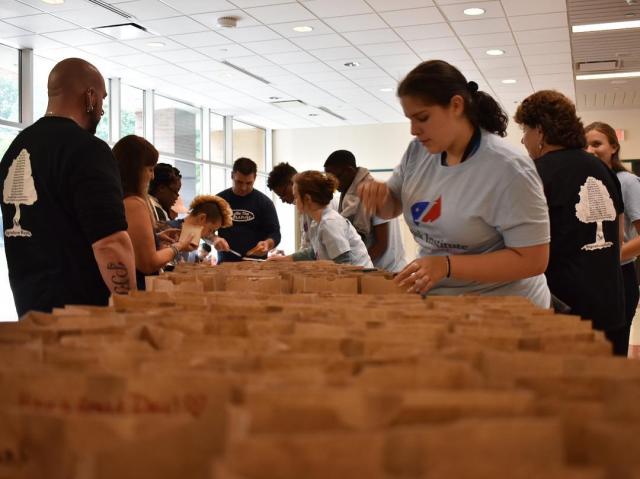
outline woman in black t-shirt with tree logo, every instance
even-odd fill
[[[595,329],[602,330],[612,343],[615,355],[627,355],[628,331],[625,327],[624,294],[620,257],[624,206],[619,182],[610,169],[594,156],[584,151],[586,144],[583,124],[577,116],[575,106],[568,98],[556,91],[544,90],[535,93],[524,100],[517,109],[515,120],[523,128],[522,142],[533,160],[542,180],[549,209],[551,236],[549,264],[545,273],[551,293],[570,308],[570,312],[592,321]]]

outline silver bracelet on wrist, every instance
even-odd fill
[[[179,254],[179,251],[177,247],[173,244],[168,247],[173,251],[174,255],[173,259],[175,260]]]

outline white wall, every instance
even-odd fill
[[[594,121],[601,121],[610,124],[614,129],[625,129],[625,140],[621,142],[621,160],[640,159],[640,109],[628,109],[626,110],[600,111],[590,111],[578,112],[585,126]]]

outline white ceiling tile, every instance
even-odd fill
[[[381,12],[392,10],[400,10],[424,7],[429,7],[434,5],[431,0],[396,0],[392,1],[386,0],[368,0],[368,4],[376,10],[376,11]]]
[[[190,33],[188,34],[176,35],[169,37],[173,40],[185,46],[192,48],[221,45],[230,44],[231,40],[212,31],[203,31],[205,32]]]
[[[280,39],[282,37],[268,28],[264,26],[254,26],[241,28],[220,30],[221,34],[239,43],[261,41]]]
[[[444,22],[445,20],[437,8],[433,7],[428,8],[423,8],[404,10],[392,11],[380,14],[382,17],[390,26],[395,27],[419,25]]]
[[[251,71],[269,80],[276,77],[289,74],[289,72],[282,67],[271,64],[269,65],[259,66],[253,67]]]
[[[514,32],[516,39],[519,44],[530,43],[539,43],[541,39],[550,42],[560,41],[569,42],[569,32],[568,28],[554,28],[550,29],[537,30]]]
[[[326,63],[333,68],[341,72],[348,71],[354,69],[365,68],[372,68],[376,66],[372,60],[368,58],[362,57],[352,57],[354,58],[344,59],[327,60]],[[357,62],[359,66],[355,67],[349,67],[344,64],[349,62]]]
[[[527,69],[530,75],[536,75],[554,74],[561,73],[573,73],[573,67],[571,63],[551,64],[545,64],[533,65],[527,63]]]
[[[451,29],[448,24],[444,23],[439,24],[435,24],[414,26],[400,27],[395,28],[395,30],[404,40],[417,40],[433,38],[448,37],[453,37],[455,33]]]
[[[325,61],[334,60],[339,60],[343,59],[350,60],[359,57],[363,55],[355,48],[350,46],[348,47],[344,47],[332,48],[313,50],[308,50],[311,54],[320,59]]]
[[[386,56],[372,57],[372,60],[378,65],[384,68],[399,67],[405,67],[412,68],[419,64],[422,60],[418,56],[414,54],[408,55],[392,55]]]
[[[464,10],[470,7],[481,8],[485,10],[485,12],[481,17],[482,19],[491,18],[503,18],[504,14],[500,2],[496,1],[483,1],[481,2],[473,2],[473,4],[464,4],[444,5],[440,7],[443,13],[449,21],[473,21],[479,19],[478,17],[472,17],[464,14]]]
[[[51,13],[57,13],[62,11],[83,8],[93,5],[86,0],[67,0],[61,4],[49,4],[45,3],[41,0],[20,0],[22,3],[27,4],[41,11]]]
[[[110,38],[87,29],[76,29],[74,30],[70,30],[58,32],[53,32],[45,34],[44,36],[71,46],[78,46],[106,42],[110,40]]]
[[[332,72],[336,71],[323,62],[315,61],[316,62],[305,63],[301,63],[293,64],[285,66],[286,70],[298,74],[317,73]]]
[[[121,55],[128,55],[140,53],[137,50],[127,45],[117,42],[113,41],[113,42],[89,45],[82,46],[81,49],[92,54],[102,56],[109,57]]]
[[[244,27],[261,26],[260,22],[246,14],[243,10],[225,10],[223,11],[219,11],[212,13],[206,13],[190,15],[193,19],[209,28],[213,29],[219,33],[221,33],[230,29],[219,27],[217,20],[218,18],[226,16],[233,16],[239,19],[237,22],[237,29],[243,29]]]
[[[245,9],[247,13],[261,22],[265,24],[273,23],[294,22],[298,21],[311,20],[315,19],[314,15],[308,10],[299,4],[297,3],[288,3],[286,4],[265,6]]]
[[[291,38],[291,41],[300,47],[306,49],[314,48],[320,45],[327,48],[332,48],[349,46],[349,44],[342,36],[335,34],[328,34],[326,35],[317,35],[306,37]]]
[[[237,44],[227,44],[229,45],[224,45],[204,47],[198,47],[197,50],[212,58],[220,60],[230,58],[255,55],[253,52]]]
[[[301,50],[299,48],[288,40],[284,39],[278,39],[276,40],[272,40],[257,42],[250,42],[242,43],[245,47],[259,54],[271,54],[288,52]]]
[[[185,14],[195,14],[209,12],[214,12],[235,9],[234,5],[225,0],[180,0],[179,2],[175,1],[171,2],[171,6],[175,9]]]
[[[0,18],[8,18],[20,16],[36,14],[41,13],[40,11],[30,6],[18,2],[14,0],[5,0],[0,3]]]
[[[358,45],[374,44],[379,43],[397,42],[401,40],[395,32],[391,29],[387,28],[388,29],[382,29],[343,33],[343,36],[353,44]]]
[[[44,33],[65,30],[76,29],[78,26],[63,20],[59,19],[48,14],[40,14],[6,19],[5,18],[4,22],[30,32],[37,33]]]
[[[381,88],[394,87],[398,86],[396,80],[387,75],[388,76],[359,79],[355,82],[362,87],[368,89],[374,88],[379,90]]]
[[[38,52],[38,55],[51,60],[56,61],[71,57],[77,58],[82,57],[87,54],[77,48],[71,47],[65,47],[58,49],[49,49]]]
[[[560,53],[571,53],[571,47],[570,43],[566,42],[543,42],[545,43],[540,43],[520,44],[519,47],[520,52],[524,55],[540,55],[545,54],[549,52]]]
[[[317,16],[322,18],[333,17],[340,17],[348,15],[354,15],[367,13],[371,13],[372,9],[362,0],[310,0],[306,1],[302,1],[302,4],[309,9]]]
[[[537,65],[552,64],[556,63],[558,64],[562,63],[570,65],[572,63],[571,52],[565,53],[549,53],[542,55],[529,55],[523,56],[524,61],[526,65]]]
[[[138,66],[137,69],[149,75],[162,77],[172,75],[180,75],[188,73],[188,71],[182,68],[172,64],[164,62],[166,63],[154,65]]]
[[[512,64],[508,66],[503,66],[501,67],[494,64],[487,67],[482,68],[483,73],[488,77],[495,78],[499,77],[510,78],[513,76],[525,76],[528,74],[523,63],[521,61],[520,65],[516,65]]]
[[[16,48],[30,48],[39,51],[46,49],[57,48],[62,48],[66,46],[64,44],[40,35],[24,35],[2,40],[7,44]]]
[[[181,67],[195,72],[202,73],[212,72],[229,71],[229,67],[215,60],[209,59],[205,60],[201,60],[192,62],[185,62],[180,64]],[[116,59],[120,60],[121,56]]]
[[[270,24],[269,27],[281,35],[288,38],[304,39],[310,37],[334,33],[332,29],[322,21],[317,19],[315,20],[306,20],[302,22],[289,22],[273,24]],[[297,32],[292,29],[298,26],[307,26],[313,29],[311,32]]]
[[[369,56],[376,55],[389,55],[410,54],[414,52],[403,42],[394,42],[392,43],[388,43],[368,45],[361,45],[359,48],[362,52]]]
[[[316,58],[303,51],[298,52],[292,52],[276,54],[268,54],[264,56],[274,63],[278,65],[289,65],[293,64],[302,63],[316,62],[318,60]]]
[[[508,23],[504,18],[494,18],[490,19],[480,19],[472,21],[455,22],[451,22],[453,29],[460,35],[467,35],[486,34],[500,32],[509,32],[510,30]]]
[[[192,86],[209,82],[209,80],[192,72],[187,73],[178,75],[169,75],[163,76],[163,79],[169,82],[177,84],[181,86],[185,86],[192,87]]]
[[[198,32],[207,30],[207,28],[201,24],[186,16],[179,16],[177,17],[145,21],[145,27],[149,30],[164,35],[174,35]]]
[[[461,40],[467,48],[488,47],[486,48],[494,47],[498,47],[502,45],[515,45],[515,41],[511,32],[503,32],[501,33],[495,33],[480,35],[460,36]]]
[[[56,16],[68,21],[84,27],[93,27],[118,24],[123,23],[123,18],[119,15],[112,12],[101,7],[95,6],[89,6],[89,7],[73,10],[67,10],[60,12],[56,12]]]
[[[373,67],[371,68],[361,68],[345,70],[340,72],[345,76],[351,79],[356,80],[366,78],[372,78],[385,76],[386,74],[381,68],[377,67]]]
[[[113,58],[113,61],[125,65],[129,66],[134,65],[137,67],[141,66],[156,65],[164,63],[164,60],[161,59],[154,56],[143,53],[137,53],[137,54],[118,56]]]
[[[568,22],[566,12],[562,12],[558,13],[553,13],[536,15],[514,16],[509,18],[509,22],[513,31],[534,30],[552,28],[568,28]]]
[[[33,32],[19,28],[1,21],[0,22],[0,38],[7,38],[14,37],[22,35],[29,35]]]
[[[476,59],[476,64],[484,71],[488,72],[495,69],[502,68],[513,68],[517,67],[522,66],[522,60],[518,57],[509,57],[505,58]]]
[[[457,38],[449,37],[441,37],[443,38],[438,38],[407,41],[408,45],[417,52],[434,52],[444,50],[451,50],[463,48],[463,46]]]
[[[165,60],[173,63],[177,63],[195,61],[204,61],[208,60],[208,57],[194,50],[190,49],[183,49],[181,50],[159,51],[154,55]]]
[[[376,14],[365,14],[363,15],[356,15],[333,18],[329,18],[325,20],[336,32],[345,32],[385,28],[389,26]]]
[[[557,12],[566,12],[566,2],[557,0],[539,0],[533,1],[511,0],[501,0],[504,8],[508,16],[526,15]]]
[[[137,19],[144,20],[172,17],[180,15],[180,12],[157,0],[136,0],[117,4],[117,8],[121,9],[128,13],[133,14]]]
[[[317,85],[317,84],[321,82],[338,81],[349,81],[344,76],[339,73],[335,71],[329,71],[327,72],[322,72],[306,73],[300,74],[301,77]]]

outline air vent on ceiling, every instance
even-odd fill
[[[297,114],[305,114],[311,116],[318,116],[317,110],[332,116],[343,121],[347,120],[346,118],[334,112],[327,107],[321,106],[316,107],[308,104],[300,100],[282,100],[270,102],[272,104]]]
[[[121,24],[111,25],[96,27],[93,29],[95,30],[120,40],[130,40],[140,38],[145,38],[151,36],[145,27],[135,23],[125,23]]]
[[[133,18],[133,16],[118,8],[104,1],[100,0],[88,0],[88,2],[106,9],[116,14],[128,19]]]
[[[245,69],[230,62],[224,59],[221,63],[240,72],[266,84],[270,84],[271,83],[267,80],[257,75],[252,73]]]
[[[616,70],[621,67],[621,60],[617,59],[616,60],[596,61],[581,62],[577,64],[577,72],[592,72],[607,71]]]
[[[346,118],[342,116],[323,106],[319,106],[318,109],[319,109],[330,115],[331,115],[341,120],[346,121]]]

